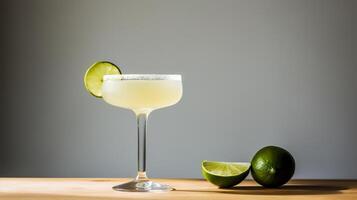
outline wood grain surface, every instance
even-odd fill
[[[18,199],[33,200],[56,199],[72,200],[95,199],[99,200],[110,199],[168,199],[172,200],[181,199],[190,200],[201,199],[214,200],[212,199],[223,200],[246,200],[250,199],[255,200],[265,200],[269,199],[286,200],[305,200],[309,199],[328,200],[342,199],[351,200],[357,200],[357,180],[295,180],[281,188],[277,189],[267,189],[258,185],[253,181],[245,181],[234,188],[230,189],[220,189],[203,180],[195,179],[153,179],[158,182],[169,184],[175,188],[175,191],[160,193],[137,193],[121,192],[112,190],[112,186],[129,180],[130,179],[87,178],[0,178],[0,199]]]

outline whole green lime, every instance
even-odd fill
[[[259,150],[254,156],[251,162],[251,170],[252,176],[256,182],[265,187],[269,187],[273,188],[275,187],[279,187],[283,185],[289,181],[293,175],[295,170],[295,161],[292,155],[286,150],[282,148],[275,146],[268,146]]]

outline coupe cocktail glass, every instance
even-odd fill
[[[129,182],[118,185],[113,187],[114,190],[124,191],[143,192],[168,191],[173,189],[170,186],[153,182],[149,180],[146,174],[146,148],[147,126],[147,120],[149,115],[153,110],[174,105],[182,98],[182,86],[181,75],[169,75],[147,74],[126,74],[124,75],[105,75],[103,79],[102,94],[105,101],[110,104],[119,107],[130,109],[136,114],[138,130],[138,173],[135,179]]]

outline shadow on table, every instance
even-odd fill
[[[278,188],[266,188],[259,186],[238,186],[228,189],[220,189],[212,191],[213,190],[177,190],[175,191],[194,192],[205,192],[220,193],[229,194],[252,195],[309,195],[332,194],[339,194],[343,190],[349,189],[346,187],[342,186],[320,185],[288,185]]]

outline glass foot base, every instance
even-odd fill
[[[161,192],[170,191],[174,189],[171,186],[163,184],[156,183],[149,180],[134,180],[132,181],[118,185],[113,187],[113,189],[117,191],[136,192]]]

